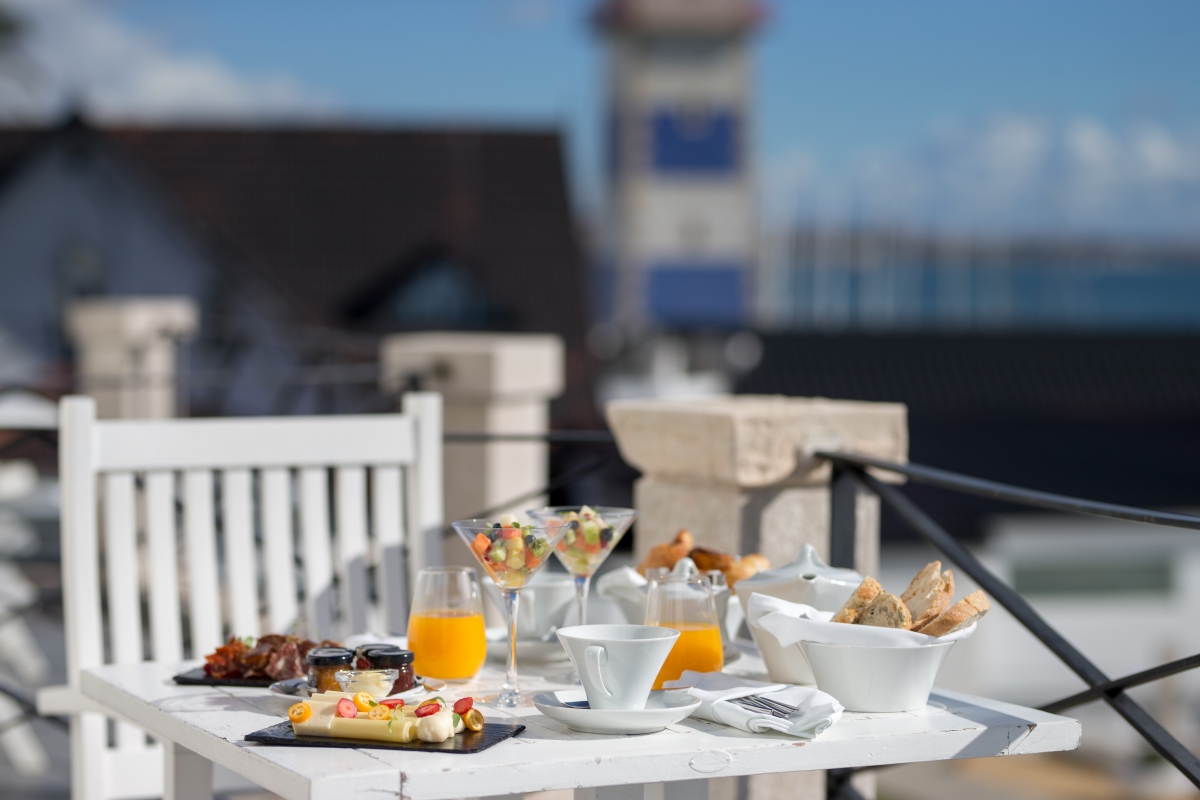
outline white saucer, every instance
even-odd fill
[[[611,735],[631,735],[657,732],[691,715],[700,705],[700,700],[684,692],[670,691],[652,691],[643,710],[600,710],[586,707],[587,699],[583,688],[538,694],[533,699],[534,706],[543,714],[565,724],[570,728],[581,732]]]
[[[517,640],[517,661],[532,664],[551,664],[564,662],[569,660],[565,649],[556,638],[549,641],[537,641]],[[499,629],[494,629],[487,632],[487,657],[503,662],[507,660],[508,653],[507,634]]]

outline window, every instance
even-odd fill
[[[389,328],[420,329],[480,330],[497,327],[501,323],[503,316],[499,309],[485,294],[465,267],[449,259],[438,259],[419,267],[403,281],[384,294],[369,315],[373,322]]]

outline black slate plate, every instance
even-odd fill
[[[485,723],[480,732],[464,731],[441,743],[429,743],[416,740],[406,743],[375,741],[313,736],[295,736],[291,723],[286,721],[246,735],[245,740],[262,744],[275,745],[344,748],[360,748],[424,751],[448,753],[473,753],[480,752],[523,731],[526,727],[520,723],[497,722]]]
[[[226,678],[220,679],[211,677],[206,674],[203,667],[199,667],[174,676],[173,680],[177,684],[186,685],[250,687],[268,688],[275,680],[269,677],[259,678],[240,678],[230,679]]]

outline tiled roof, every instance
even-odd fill
[[[431,256],[450,259],[466,268],[514,331],[560,333],[568,343],[568,383],[579,411],[590,404],[590,362],[583,345],[587,322],[582,259],[570,205],[560,135],[552,129],[515,130],[431,129],[382,127],[194,128],[111,127],[96,131],[76,121],[56,130],[0,129],[0,179],[46,136],[98,134],[157,187],[193,229],[201,231],[232,268],[255,270],[288,304],[297,323],[354,328],[365,300],[399,282]]]

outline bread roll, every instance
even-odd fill
[[[883,591],[881,585],[873,578],[868,575],[842,607],[833,617],[831,621],[852,624],[856,622],[864,609]]]
[[[990,609],[990,603],[982,590],[977,590],[956,603],[933,620],[921,628],[917,632],[932,636],[943,636],[965,628],[982,618]]]
[[[687,556],[694,549],[694,541],[690,532],[685,529],[680,530],[672,542],[654,546],[643,561],[637,566],[637,571],[644,577],[649,569],[664,567],[671,570],[679,560]]]
[[[904,603],[897,597],[887,592],[881,592],[862,612],[858,618],[858,624],[864,625],[909,630],[912,625],[912,617]]]

